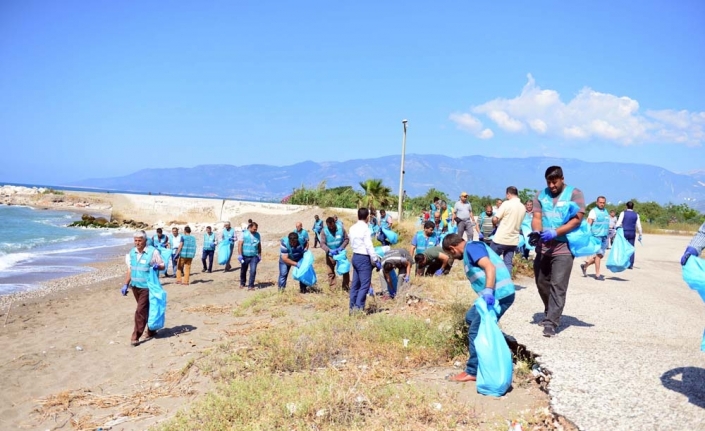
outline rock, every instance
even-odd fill
[[[79,351],[83,351],[83,348],[80,346],[76,346],[76,350]]]

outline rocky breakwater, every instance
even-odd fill
[[[6,185],[0,186],[0,203],[7,205],[21,205],[47,209],[67,209],[84,208],[99,211],[104,211],[109,210],[112,206],[110,202],[92,193],[74,192],[66,192],[49,188],[37,187],[29,187]]]

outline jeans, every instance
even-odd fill
[[[558,327],[565,304],[568,286],[574,258],[572,254],[560,255],[543,254],[537,246],[537,254],[534,263],[534,272],[536,285],[544,306],[545,317],[544,321],[552,324],[554,328]]]
[[[212,269],[215,250],[203,250],[202,253],[202,258],[201,258],[203,266],[204,271],[212,272]],[[208,261],[208,265],[206,265],[207,259]]]
[[[314,230],[314,248],[319,247],[317,246],[321,243],[320,242],[319,238],[320,232],[315,232]]]
[[[225,271],[229,271],[231,268],[231,260],[233,256],[234,246],[236,244],[232,243],[231,242],[229,247],[230,249],[230,254],[225,266]]]
[[[247,272],[249,267],[249,284],[246,284],[248,288],[254,289],[254,285],[256,274],[257,265],[259,262],[259,258],[256,256],[243,256],[244,261],[241,265],[240,272],[240,287],[245,287],[247,278]]]
[[[278,286],[280,291],[283,291],[285,289],[288,276],[289,272],[292,266],[287,264],[282,260],[280,258],[279,263],[279,269]],[[307,286],[303,283],[299,281],[300,293],[307,293]]]
[[[465,219],[458,222],[457,227],[457,233],[462,237],[464,232],[465,233],[468,241],[472,241],[473,239],[474,232],[473,228],[474,224],[471,219]]]
[[[364,310],[367,295],[371,286],[372,264],[370,260],[370,256],[361,254],[353,254],[352,260],[353,278],[352,284],[350,290],[350,296],[349,305],[350,311],[360,311]]]
[[[474,342],[479,330],[481,319],[474,305],[466,312],[465,321],[469,327],[468,338],[469,358],[466,364],[466,373],[473,376],[477,376],[478,359],[474,344]],[[516,295],[512,294],[499,300],[500,311],[497,317],[498,321],[507,310],[513,303]]]
[[[490,247],[493,251],[503,258],[505,265],[509,271],[510,274],[512,274],[513,261],[513,257],[516,250],[518,246],[510,245],[506,245],[498,244],[492,241]]]
[[[173,274],[176,275],[179,257],[179,255],[177,254],[172,254],[171,256],[172,268]],[[167,273],[166,269],[167,271],[168,262],[165,262],[165,274]]]
[[[625,234],[625,239],[633,246],[635,246],[635,242],[636,236],[634,235],[629,235]],[[635,257],[635,252],[631,255],[630,259],[630,263],[629,268],[633,268]]]

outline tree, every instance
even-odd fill
[[[383,181],[380,179],[368,179],[368,180],[358,183],[365,193],[359,203],[360,207],[375,208],[373,209],[382,208],[386,208],[389,206],[390,202],[391,189],[383,185]]]

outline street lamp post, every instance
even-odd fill
[[[400,223],[402,220],[402,214],[403,192],[403,183],[405,171],[404,172],[405,152],[406,139],[407,125],[407,119],[402,120],[403,126],[403,133],[402,150],[401,157],[400,180],[399,190],[398,207],[398,219]]]

